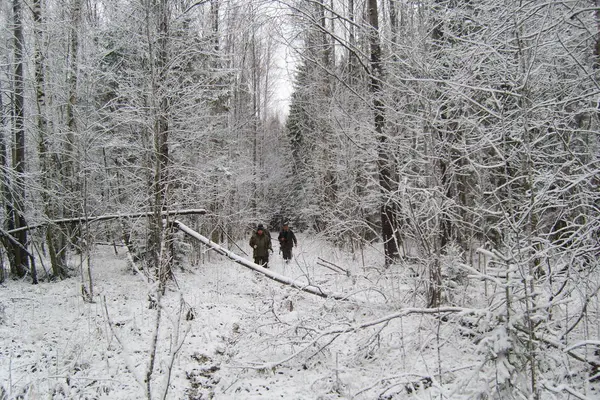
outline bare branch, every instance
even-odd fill
[[[399,318],[413,314],[431,314],[454,313],[464,313],[468,314],[480,312],[479,310],[456,307],[444,307],[442,308],[408,308],[396,313],[374,320],[365,322],[355,326],[344,328],[330,330],[322,332],[301,349],[289,356],[278,361],[263,364],[254,368],[262,370],[263,369],[272,369],[296,357],[318,342],[322,338],[333,335],[337,337],[345,333],[352,333],[362,329],[381,324],[387,323],[393,319]],[[329,343],[333,341],[332,339]]]

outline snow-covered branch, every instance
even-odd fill
[[[43,223],[31,225],[7,231],[0,231],[0,235],[4,236],[21,231],[35,229],[46,226],[50,224],[55,224],[60,225],[78,223],[85,223],[103,221],[114,219],[127,218],[132,218],[149,217],[154,213],[148,210],[147,212],[143,212],[123,214],[111,214],[98,216],[67,218],[54,220]],[[176,210],[164,211],[160,214],[164,216],[197,215],[203,215],[208,212],[204,209],[185,209],[183,210]]]
[[[306,345],[291,355],[278,361],[264,364],[254,368],[261,369],[272,369],[296,357],[321,340],[322,338],[334,335],[338,336],[342,334],[355,332],[359,330],[389,322],[394,319],[404,317],[413,314],[434,314],[455,313],[470,314],[480,312],[479,310],[473,309],[469,309],[458,307],[442,307],[440,308],[407,308],[395,313],[373,320],[364,322],[360,324],[343,328],[336,328],[321,332],[312,340]]]
[[[600,347],[600,341],[598,340],[586,340],[574,344],[562,350],[565,352],[568,352],[577,348],[589,345],[593,346]]]

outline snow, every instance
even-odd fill
[[[380,248],[366,248],[363,257],[331,247],[317,237],[298,233],[300,245],[291,264],[285,264],[276,250],[268,271],[294,282],[304,280],[329,292],[346,294],[347,300],[320,297],[280,283],[207,248],[203,262],[177,271],[164,296],[158,296],[142,274],[133,274],[123,250],[116,255],[112,247],[98,246],[93,255],[94,303],[83,302],[80,277],[35,285],[22,281],[7,281],[0,289],[0,386],[8,399],[171,399],[395,399],[472,398],[491,389],[488,377],[500,372],[502,380],[509,379],[514,368],[504,356],[511,343],[507,333],[499,327],[477,345],[468,335],[460,334],[457,326],[443,321],[464,317],[478,322],[470,332],[481,335],[487,328],[478,309],[455,307],[424,309],[424,279],[413,275],[405,265],[382,268]],[[555,398],[567,398],[568,393],[583,390],[549,380]],[[149,387],[145,383],[156,333],[156,357]],[[349,270],[351,276],[317,265],[322,259]],[[149,294],[158,300],[161,317],[156,331],[158,309],[149,308]],[[493,351],[497,369],[485,363]],[[250,253],[246,243],[237,244]],[[190,311],[195,317],[187,321]]]

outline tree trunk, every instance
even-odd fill
[[[8,216],[12,216],[12,198],[10,190],[10,179],[8,161],[8,153],[5,132],[9,132],[3,101],[4,94],[2,92],[2,88],[0,85],[0,169],[1,180],[0,185],[1,203],[7,217],[5,223],[5,227],[9,229],[14,227],[14,223]],[[0,266],[0,283],[4,282],[6,278],[5,273],[4,263],[2,259]],[[7,237],[2,237],[2,243],[6,250],[10,258],[10,242]]]
[[[218,37],[219,29],[219,0],[210,0],[210,10],[212,26],[212,35],[213,49],[217,54],[220,48],[219,41],[219,35]]]
[[[45,215],[50,221],[60,216],[54,209],[53,202],[51,198],[51,187],[50,182],[54,174],[55,166],[52,166],[51,158],[49,154],[48,141],[49,130],[46,115],[45,68],[45,58],[42,51],[43,47],[43,20],[41,0],[33,0],[33,4],[32,11],[34,23],[34,35],[35,39],[34,46],[35,77],[37,112],[37,121],[38,153],[40,162],[41,194]],[[67,276],[64,256],[65,252],[59,250],[64,248],[64,240],[59,239],[64,236],[50,224],[46,229],[46,241],[52,269],[54,277],[63,278]]]
[[[596,12],[595,10],[596,32],[596,38],[594,50],[594,58],[592,63],[595,73],[595,78],[597,83],[600,79],[600,0],[595,0]],[[596,120],[600,119],[600,102],[596,107]],[[595,196],[595,200],[594,202],[597,208],[600,208],[600,196]],[[596,187],[600,186],[600,178],[596,175],[595,179],[593,180]],[[594,136],[593,134],[589,135],[586,141],[589,142],[589,136]]]
[[[168,117],[170,110],[167,96],[165,92],[167,85],[167,75],[168,55],[167,51],[168,35],[168,11],[167,0],[160,0],[158,14],[158,51],[156,64],[157,78],[154,84],[154,97],[158,102],[156,109],[155,122],[154,142],[156,155],[155,166],[155,174],[153,183],[154,205],[154,214],[152,230],[154,259],[159,281],[161,285],[161,289],[164,290],[164,284],[171,274],[172,255],[169,250],[171,240],[168,234],[163,234],[165,229],[162,219],[162,212],[166,210],[167,194],[169,149],[168,144],[169,126]]]
[[[382,202],[380,210],[382,234],[385,253],[385,264],[389,266],[399,255],[395,232],[396,222],[396,208],[389,198],[392,192],[394,176],[389,153],[387,148],[388,144],[388,139],[384,131],[385,125],[385,107],[382,98],[382,84],[383,72],[381,60],[381,50],[379,33],[377,0],[368,0],[368,9],[369,22],[371,29],[369,37],[371,50],[370,55],[371,74],[370,91],[373,97],[374,125],[378,143],[378,152],[377,167],[382,198]]]
[[[65,177],[67,181],[67,188],[74,194],[77,188],[76,181],[76,163],[79,158],[76,149],[75,134],[77,130],[77,126],[74,111],[77,100],[77,79],[78,51],[79,40],[78,29],[81,18],[81,0],[73,0],[72,4],[71,29],[71,36],[69,46],[69,63],[67,83],[68,83],[68,100],[66,106],[66,114],[67,136],[66,144]]]
[[[15,180],[13,188],[13,201],[12,214],[7,217],[13,220],[13,227],[16,229],[27,226],[24,214],[25,184],[24,180],[25,168],[25,138],[24,115],[24,41],[22,21],[23,17],[21,4],[20,0],[13,0],[14,35],[14,132],[15,144],[13,166],[15,173]],[[29,267],[29,259],[26,251],[27,245],[27,230],[17,232],[15,236],[21,246],[14,245],[10,246],[11,260],[11,272],[19,278],[24,277]],[[31,272],[35,283],[37,283],[36,273],[34,268]]]
[[[254,178],[252,182],[253,187],[251,205],[254,216],[258,216],[258,204],[257,199],[259,195],[259,185],[260,177],[258,140],[259,132],[259,116],[260,112],[259,95],[259,73],[258,58],[256,44],[256,38],[253,32],[251,48],[252,46],[252,114],[251,118],[252,122],[253,133],[253,172]]]
[[[355,9],[354,0],[348,0],[348,18],[350,23],[348,25],[348,38],[351,49],[354,49],[356,44],[355,23]],[[348,51],[348,58],[349,82],[352,86],[356,83],[358,79],[356,73],[358,69],[356,55],[354,51]]]
[[[398,18],[398,7],[397,2],[393,0],[389,0],[389,16],[391,36],[391,40],[392,44],[396,45],[398,41],[398,29],[399,25]]]
[[[66,193],[64,210],[62,211],[67,217],[71,217],[75,216],[82,206],[76,200],[80,198],[79,171],[78,161],[80,157],[78,153],[77,132],[78,129],[75,114],[75,108],[78,101],[77,97],[79,48],[79,28],[81,21],[81,0],[72,0],[69,18],[71,25],[70,29],[69,54],[67,74],[67,95],[68,97],[65,112],[66,124],[66,137],[64,142],[63,156],[61,174],[62,183]],[[77,243],[80,232],[76,230],[67,232],[71,243]],[[61,250],[59,250],[60,262],[64,263],[66,254],[60,251],[66,251],[66,240],[63,240],[63,245]]]

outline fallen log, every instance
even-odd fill
[[[124,214],[114,214],[97,216],[66,218],[48,221],[43,223],[18,228],[7,231],[0,231],[0,236],[7,236],[7,232],[10,235],[21,231],[36,229],[52,224],[63,225],[67,224],[88,223],[111,220],[114,219],[135,218],[148,217],[153,215],[153,212],[148,211],[146,212],[139,212]],[[164,217],[168,216],[191,215],[204,215],[208,212],[204,209],[186,209],[182,210],[176,210],[162,211],[160,215]]]
[[[193,230],[177,220],[172,223],[185,233],[194,238],[237,263],[245,267],[260,273],[272,280],[296,288],[305,292],[319,296],[323,298],[330,298],[338,300],[347,300],[346,296],[339,294],[328,293],[323,291],[317,286],[309,284],[305,284],[291,279],[285,276],[263,267],[240,256],[228,250],[213,242],[204,236]]]

